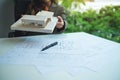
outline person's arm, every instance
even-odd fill
[[[65,9],[61,6],[58,6],[55,11],[55,16],[59,17],[58,18],[58,21],[53,33],[55,34],[58,33],[63,33],[66,28],[67,24],[66,17],[66,13]]]
[[[58,16],[58,21],[53,33],[61,33],[65,30],[66,26],[67,21],[66,23],[66,21],[61,18],[63,17]]]

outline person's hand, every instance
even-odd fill
[[[64,22],[61,16],[56,17],[58,18],[58,21],[56,25],[56,28],[60,29],[63,28],[64,24]]]

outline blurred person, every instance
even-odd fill
[[[54,17],[57,17],[58,19],[58,21],[53,32],[53,34],[61,33],[65,31],[63,30],[65,30],[67,21],[66,20],[66,12],[64,8],[63,6],[62,8],[62,6],[58,4],[57,0],[31,0],[31,1],[28,5],[28,7],[25,14],[31,15],[36,15],[38,12],[43,10],[48,11],[54,12]],[[32,32],[26,31],[15,31],[15,33],[17,37],[20,36],[25,36],[34,35],[47,34],[47,33]],[[24,15],[24,14],[20,14],[23,15]]]

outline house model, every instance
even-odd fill
[[[53,16],[54,14],[54,12],[46,11],[41,11],[39,12],[35,15],[23,15],[21,18],[11,25],[11,30],[15,30],[26,31],[36,32],[47,33],[53,33],[53,32],[58,20],[58,18]]]
[[[32,25],[40,27],[44,27],[51,21],[54,14],[53,12],[46,11],[42,11],[40,12],[39,12],[35,15],[24,15],[21,19],[23,25]]]

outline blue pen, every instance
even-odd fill
[[[43,51],[52,47],[58,44],[58,42],[53,42],[55,43],[52,43],[43,48],[41,51]]]

